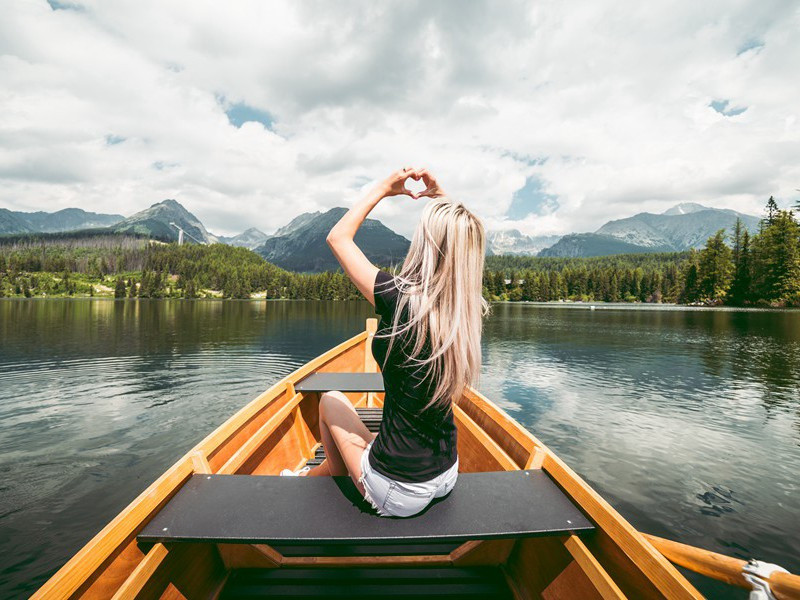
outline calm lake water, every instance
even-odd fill
[[[497,304],[486,322],[481,390],[544,441],[641,530],[742,558],[757,557],[800,573],[800,313],[607,306],[592,310],[577,306]],[[362,329],[373,311],[365,302],[164,301],[52,300],[0,300],[0,598],[27,596],[172,463],[231,414],[285,374]],[[722,598],[747,596],[693,577],[707,596]]]

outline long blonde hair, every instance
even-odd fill
[[[424,367],[426,380],[430,376],[435,385],[431,398],[423,410],[432,406],[449,407],[453,399],[461,395],[465,386],[477,382],[481,366],[481,348],[482,318],[489,312],[489,306],[481,293],[485,251],[485,233],[483,223],[460,202],[441,197],[430,201],[426,204],[402,267],[395,277],[398,290],[398,298],[387,352],[388,356],[397,337],[402,334],[413,341],[413,347],[407,355],[406,363]],[[404,307],[408,307],[408,320],[401,325],[400,318]],[[428,342],[428,356],[419,356]]]

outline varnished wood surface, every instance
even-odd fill
[[[743,569],[746,564],[743,560],[723,555],[677,542],[650,535],[645,534],[646,539],[659,551],[674,563],[698,573],[714,578],[739,587],[750,589],[750,584],[743,578]],[[769,580],[770,586],[774,595],[780,600],[800,599],[800,576],[781,572],[774,572]]]

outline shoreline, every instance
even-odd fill
[[[800,308],[771,306],[756,307],[750,306],[730,306],[722,305],[712,306],[692,304],[633,302],[614,302],[554,301],[523,301],[498,300],[489,302],[490,305],[531,306],[554,308],[558,307],[579,310],[637,310],[694,311],[743,312],[799,312]],[[170,301],[189,302],[330,302],[361,302],[365,299],[324,300],[309,298],[268,298],[262,297],[240,298],[207,297],[189,298],[176,297],[160,298],[116,298],[112,296],[91,296],[87,295],[73,296],[27,296],[0,296],[0,301],[45,301],[49,300],[135,302],[141,301],[150,302]]]

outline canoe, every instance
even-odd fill
[[[274,477],[283,469],[318,463],[323,457],[317,417],[319,396],[329,385],[344,392],[373,431],[379,426],[384,396],[379,369],[370,351],[377,320],[368,318],[365,330],[290,373],[241,409],[163,473],[47,581],[32,598],[109,598],[378,597],[571,598],[703,598],[675,565],[745,588],[751,587],[742,575],[743,561],[640,533],[542,442],[475,389],[467,388],[454,405],[460,465],[459,482],[450,495],[433,503],[423,514],[407,519],[385,519],[372,514],[346,477]],[[778,571],[764,577],[777,598],[800,598],[800,577]]]

